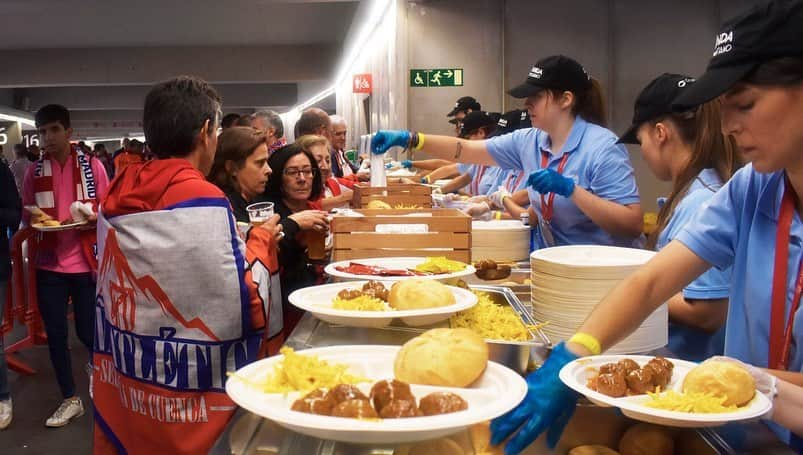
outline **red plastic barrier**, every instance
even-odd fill
[[[41,317],[38,311],[38,304],[36,288],[36,278],[35,261],[38,245],[38,232],[32,228],[28,227],[19,231],[13,236],[11,244],[11,256],[13,264],[10,299],[6,309],[6,317],[0,333],[4,334],[11,330],[14,320],[26,326],[26,335],[17,342],[5,347],[6,357],[9,368],[22,374],[33,375],[37,372],[19,359],[16,353],[33,346],[47,344],[47,339],[44,333]],[[26,265],[24,258],[22,244],[27,241],[27,256],[29,260]],[[26,273],[28,277],[27,287],[25,280]]]

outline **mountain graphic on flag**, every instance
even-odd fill
[[[181,314],[161,287],[150,275],[136,277],[130,267],[128,261],[119,246],[116,230],[108,229],[103,255],[98,271],[100,279],[99,283],[108,283],[108,291],[111,322],[120,329],[127,331],[136,331],[137,315],[137,305],[158,305],[163,315],[167,318],[172,318],[176,324],[188,329],[200,331],[212,341],[221,341],[200,318],[195,318],[188,320]],[[160,327],[160,333],[176,333],[168,322],[166,327]]]

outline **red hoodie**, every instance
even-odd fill
[[[277,245],[270,232],[260,229],[251,229],[243,252],[238,241],[217,241],[232,237],[228,227],[234,226],[233,216],[222,191],[212,184],[185,159],[164,159],[128,165],[112,182],[101,208],[98,233],[101,252],[98,286],[98,315],[93,379],[96,420],[94,454],[122,452],[133,454],[169,453],[174,454],[206,453],[226,426],[236,408],[223,391],[221,378],[234,360],[224,358],[236,349],[246,349],[238,355],[248,355],[260,333],[267,334],[271,296],[277,294],[272,277],[278,282]],[[223,311],[232,306],[231,299],[197,298],[191,292],[215,287],[219,284],[236,295],[246,292],[251,330],[245,329],[240,339],[238,324],[222,321],[211,303],[220,300]],[[153,255],[164,250],[163,237],[173,252],[192,251],[195,259],[202,258],[205,250],[222,251],[222,262],[186,267],[191,273],[170,274],[176,270],[153,261]],[[211,227],[202,235],[178,236],[158,231],[175,219],[177,225]],[[247,264],[238,290],[235,266],[244,251]],[[277,351],[282,337],[276,336],[272,343],[261,342],[260,355],[266,350]],[[196,350],[201,357],[178,355]],[[153,212],[151,217],[127,216],[148,213]],[[154,351],[150,342],[164,347]],[[223,206],[227,208],[228,217],[220,211]],[[176,379],[164,379],[170,372]],[[124,351],[118,343],[127,343]]]

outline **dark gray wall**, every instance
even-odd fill
[[[654,77],[664,72],[686,73],[695,76],[703,72],[713,49],[714,36],[721,22],[758,2],[753,0],[506,0],[504,17],[505,89],[524,80],[531,65],[541,57],[561,53],[571,56],[581,62],[591,74],[603,83],[609,110],[610,128],[620,134],[630,123],[634,99],[640,90]],[[645,210],[656,211],[656,198],[667,193],[670,187],[668,183],[657,181],[643,162],[637,147],[630,147],[631,154]],[[505,109],[521,106],[519,101],[505,95]]]
[[[475,95],[488,110],[506,110],[520,107],[522,102],[500,93],[524,80],[532,64],[540,58],[561,53],[577,59],[605,88],[611,129],[619,134],[629,125],[635,96],[652,78],[664,72],[677,72],[698,75],[702,73],[711,54],[715,34],[722,21],[758,2],[758,0],[431,0],[408,7],[409,67],[453,66],[466,68],[466,85],[461,89],[408,89],[409,128],[438,133],[453,134],[443,116],[455,99],[462,95]],[[631,152],[645,210],[656,210],[655,198],[668,192],[669,184],[656,181],[643,162],[636,147]]]
[[[446,115],[459,97],[467,95],[473,96],[481,103],[484,110],[499,111],[502,106],[502,27],[503,23],[501,2],[497,0],[438,0],[409,5],[407,10],[408,38],[408,68],[464,68],[464,86],[449,88],[408,88],[408,104],[409,128],[440,134],[454,135],[454,128],[447,121]]]

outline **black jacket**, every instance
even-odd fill
[[[12,233],[16,231],[19,225],[21,217],[21,201],[12,172],[8,166],[0,165],[0,281],[8,281],[11,274],[10,245],[7,233],[10,229]],[[0,296],[0,298],[5,298],[5,296]]]

